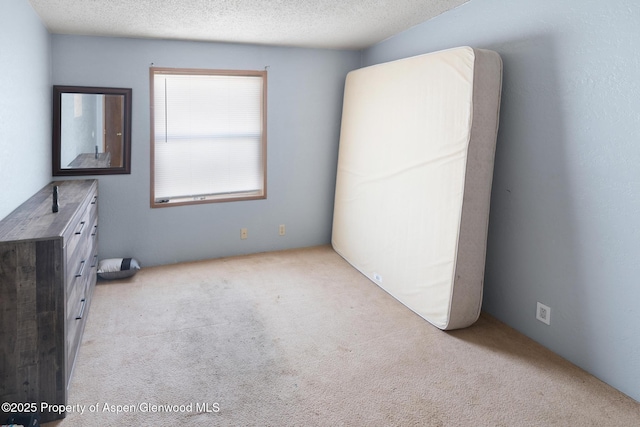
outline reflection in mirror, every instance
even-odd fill
[[[122,155],[123,95],[84,94],[80,93],[63,93],[61,101],[61,168],[106,167],[122,167]],[[104,124],[110,123],[110,127]]]
[[[53,175],[78,175],[124,173],[130,173],[130,119],[131,89],[54,86]]]

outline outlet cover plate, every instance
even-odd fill
[[[536,319],[548,325],[550,325],[550,307],[547,306],[539,302],[537,302],[536,317]]]

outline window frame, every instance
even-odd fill
[[[150,67],[149,71],[150,83],[150,202],[151,208],[156,208],[215,203],[267,199],[267,70],[235,70],[213,69],[154,67]],[[155,128],[154,83],[156,74],[195,75],[234,76],[261,77],[262,81],[262,128],[260,145],[261,149],[262,184],[262,193],[253,195],[243,194],[236,196],[230,196],[229,194],[209,195],[205,199],[168,202],[157,202],[155,195]]]

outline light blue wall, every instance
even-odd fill
[[[504,60],[503,101],[494,175],[483,309],[634,398],[640,401],[640,54],[640,3],[634,0],[589,1],[551,0],[521,0],[513,3],[500,0],[475,0],[411,29],[365,51],[362,59],[366,65],[462,45],[497,50]],[[534,319],[537,300],[551,307],[550,327]]]
[[[0,5],[0,82],[2,86],[0,101],[0,220],[51,180],[51,46],[49,34],[28,2],[24,0],[1,0]]]
[[[99,254],[101,258],[135,256],[145,266],[323,244],[330,242],[337,153],[344,81],[347,72],[359,66],[360,52],[208,43],[109,38],[53,35],[53,84],[126,87],[133,89],[132,146],[132,174],[100,177],[100,221]],[[164,67],[231,69],[268,69],[268,199],[262,200],[152,209],[149,205],[150,168],[149,67],[151,63]],[[278,236],[278,224],[286,224],[286,236]],[[240,240],[240,228],[248,228],[248,240]]]

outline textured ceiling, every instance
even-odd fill
[[[230,42],[291,46],[348,49],[359,49],[367,47],[462,4],[469,0],[28,0],[51,33],[67,34]]]

